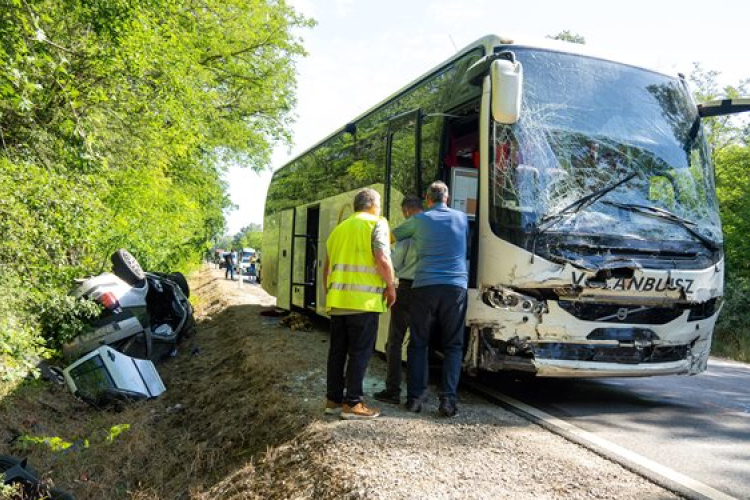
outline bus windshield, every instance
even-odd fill
[[[493,123],[491,157],[491,224],[496,234],[529,249],[541,233],[549,244],[563,245],[572,238],[594,245],[599,241],[619,242],[623,247],[647,250],[664,241],[676,248],[700,248],[715,251],[721,247],[722,234],[710,157],[696,108],[685,84],[679,79],[626,65],[588,57],[535,49],[512,48],[524,69],[524,100],[520,122],[511,126]]]

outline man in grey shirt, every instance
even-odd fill
[[[414,279],[417,263],[417,254],[414,242],[410,237],[397,242],[391,257],[395,272],[398,279],[397,300],[391,310],[388,340],[386,345],[387,367],[386,386],[384,390],[374,394],[375,399],[384,402],[394,404],[400,404],[402,361],[402,349],[411,311],[411,287]],[[403,216],[407,219],[423,211],[422,202],[417,196],[407,195],[401,205]]]
[[[415,412],[421,411],[427,385],[428,347],[433,328],[440,333],[443,356],[443,379],[439,410],[441,416],[452,417],[457,414],[456,398],[462,363],[467,297],[468,274],[466,263],[468,232],[468,221],[465,213],[448,207],[449,189],[442,181],[435,181],[427,188],[426,199],[428,210],[409,219],[394,229],[393,233],[397,240],[412,238],[415,243],[418,259],[412,291],[411,331],[408,349],[407,410]]]

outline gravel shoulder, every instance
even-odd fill
[[[269,450],[255,462],[252,471],[239,469],[206,492],[205,498],[316,498],[329,497],[375,499],[483,499],[487,498],[570,499],[665,499],[678,497],[619,466],[520,417],[470,394],[461,393],[459,397],[460,414],[452,419],[438,419],[436,389],[422,413],[412,414],[394,405],[379,405],[384,416],[374,421],[341,421],[333,417],[324,417],[321,410],[325,388],[325,363],[328,345],[324,322],[316,322],[311,331],[293,331],[272,319],[258,317],[253,320],[263,322],[269,342],[280,345],[278,350],[263,350],[283,375],[290,399],[312,416],[308,425],[291,440]],[[222,281],[218,285],[230,303],[271,305],[274,301],[254,283],[237,288],[237,282]],[[385,374],[385,363],[377,354],[371,361],[366,382],[366,395],[381,389]]]

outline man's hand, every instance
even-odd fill
[[[389,309],[396,301],[395,281],[395,276],[390,256],[382,250],[379,249],[374,251],[375,262],[380,276],[386,284],[386,288],[383,293],[383,297]]]
[[[386,288],[383,293],[384,300],[385,300],[388,308],[392,307],[396,300],[396,290],[394,284],[386,285]]]

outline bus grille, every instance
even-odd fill
[[[609,323],[656,325],[666,324],[682,316],[683,310],[678,308],[658,307],[646,307],[638,305],[618,305],[590,303],[560,300],[558,303],[561,308],[578,319],[586,321],[595,321]]]

